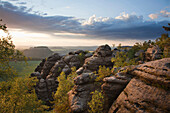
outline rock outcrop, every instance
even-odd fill
[[[94,53],[94,55],[90,57],[85,59],[85,63],[84,63],[83,67],[82,67],[77,70],[77,74],[80,74],[74,80],[75,85],[72,90],[68,93],[69,97],[69,101],[70,107],[72,111],[72,112],[79,113],[87,113],[88,107],[87,103],[91,100],[91,95],[90,93],[97,89],[101,90],[101,85],[97,85],[95,80],[97,76],[93,73],[93,71],[97,71],[99,67],[104,65],[107,67],[108,67],[112,68],[113,64],[111,61],[112,52],[110,47],[107,45],[103,45],[99,47],[98,47]]]
[[[145,53],[145,57],[146,61],[152,61],[158,59],[160,59],[162,54],[162,52],[160,48],[156,45],[157,46],[154,46],[150,48],[149,47]]]
[[[153,46],[152,48],[148,48],[146,52],[142,50],[135,54],[136,58],[142,54],[146,56],[146,60],[151,62],[149,62],[135,66],[129,66],[114,68],[114,71],[107,77],[102,80],[96,80],[98,72],[99,66],[104,66],[112,70],[114,64],[111,60],[111,58],[115,57],[117,52],[122,50],[116,49],[112,51],[108,45],[102,45],[97,48],[94,54],[85,52],[81,50],[75,51],[61,57],[57,53],[43,60],[31,75],[32,76],[36,76],[39,80],[35,88],[36,93],[39,99],[44,101],[50,105],[49,101],[53,101],[52,93],[57,91],[58,83],[57,78],[61,72],[65,72],[66,75],[69,75],[72,67],[76,67],[78,76],[74,78],[74,86],[71,91],[68,92],[70,109],[74,113],[88,113],[88,102],[91,100],[92,96],[90,93],[96,90],[102,91],[104,95],[104,104],[103,113],[131,113],[136,112],[143,113],[147,113],[151,112],[156,113],[162,113],[170,111],[170,101],[169,103],[170,93],[169,91],[170,87],[170,58],[166,58],[159,60],[155,59],[159,59],[162,53],[158,46]],[[156,60],[157,61],[150,61],[151,60]],[[114,73],[118,71],[118,73]]]
[[[36,77],[40,80],[37,83],[35,90],[38,98],[46,102],[48,102],[50,99],[51,101],[53,100],[52,96],[52,92],[56,92],[58,85],[57,77],[59,76],[61,72],[65,72],[66,75],[70,74],[71,70],[72,67],[76,67],[76,69],[77,69],[82,66],[81,61],[80,57],[79,59],[79,54],[81,53],[85,54],[86,52],[79,50],[80,51],[72,52],[74,54],[69,54],[62,57],[58,54],[56,53],[51,56],[47,58],[47,60],[44,59],[37,67],[35,70],[35,72],[30,75],[33,76],[38,76]]]
[[[169,112],[170,108],[169,109],[170,103],[169,101],[170,97],[170,91],[169,93],[170,85],[170,58],[164,58],[164,59],[148,62],[144,64],[138,65],[135,69],[130,72],[129,73],[135,77],[130,81],[126,87],[121,93],[113,104],[109,111],[109,113],[131,113],[135,112],[144,113],[165,113]]]
[[[129,75],[127,78],[127,75],[123,75],[125,74],[120,72],[113,76],[107,77],[103,79],[104,82],[102,86],[101,87],[102,90],[105,96],[105,102],[104,106],[105,104],[104,108],[105,112],[109,112],[108,111],[112,104],[116,99],[119,95],[129,82],[131,79],[131,78]]]
[[[37,72],[41,73],[42,70],[45,63],[46,59],[42,59],[41,63],[36,67],[35,72]]]

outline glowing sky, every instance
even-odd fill
[[[112,45],[113,43],[117,45],[117,44],[122,43],[122,45],[133,45],[136,41],[141,42],[145,40],[151,39],[155,39],[167,31],[163,31],[162,26],[167,26],[168,22],[170,22],[170,0],[0,0],[0,18],[2,18],[4,23],[6,23],[13,38],[14,44],[18,46],[35,46],[39,45],[54,46],[80,46],[108,44]]]

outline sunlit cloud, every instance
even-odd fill
[[[72,8],[69,6],[64,7],[67,9]]]
[[[155,13],[148,15],[151,19],[156,19],[160,17],[169,18],[170,18],[170,12],[169,12],[165,10],[161,10],[159,13]]]
[[[157,14],[152,14],[148,15],[151,19],[157,19],[159,15]]]

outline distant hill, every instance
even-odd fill
[[[67,53],[79,50],[83,50],[86,51],[84,50],[92,51],[96,50],[97,46],[62,46],[64,47],[56,46],[52,46],[48,48],[50,49],[55,53],[59,53],[61,55],[66,55]]]
[[[33,59],[42,59],[47,57],[53,54],[53,50],[52,52],[48,47],[44,46],[39,46],[37,47],[32,47],[28,49],[23,50],[23,54],[27,57],[31,57]]]

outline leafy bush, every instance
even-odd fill
[[[92,98],[90,102],[88,104],[90,109],[87,111],[90,113],[103,113],[104,100],[104,96],[103,96],[102,92],[100,92],[96,90],[93,92],[91,92],[92,96]]]
[[[63,71],[58,78],[59,84],[58,89],[57,87],[57,92],[55,94],[55,108],[54,110],[59,113],[68,113],[69,111],[68,97],[67,93],[71,90],[74,85],[74,81],[73,78],[77,76],[76,72],[76,68],[75,67],[73,68],[72,69],[71,75],[70,73],[67,77]]]
[[[78,57],[80,61],[81,65],[85,64],[84,63],[85,58],[85,54],[83,53],[79,53]]]
[[[102,81],[103,79],[104,78],[111,75],[111,70],[110,69],[105,67],[106,66],[99,66],[98,74],[95,74],[99,77],[96,78],[96,81]]]
[[[160,38],[157,38],[155,44],[158,45],[163,52],[163,57],[162,55],[163,59],[165,56],[165,58],[170,57],[170,38],[168,34],[162,34]]]
[[[41,105],[42,103],[39,99],[38,101],[34,90],[34,86],[36,81],[31,78],[23,78],[19,77],[21,78],[15,78],[11,81],[5,82],[6,81],[0,82],[0,112],[3,113],[23,113],[38,112],[42,112],[44,110],[42,106]]]

